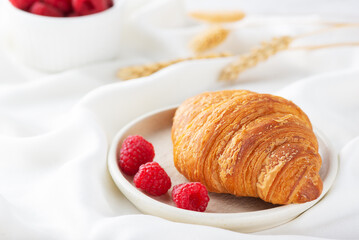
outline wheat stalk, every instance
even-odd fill
[[[288,49],[289,45],[293,40],[293,38],[288,36],[283,36],[278,38],[274,38],[268,42],[263,42],[260,47],[253,49],[250,53],[241,56],[236,60],[225,67],[222,71],[220,75],[220,80],[229,81],[233,81],[237,78],[240,73],[256,65],[260,62],[265,60],[274,55],[280,51]]]
[[[207,29],[194,37],[192,41],[190,43],[190,47],[192,51],[198,54],[199,54],[214,48],[221,44],[227,37],[229,33],[229,30],[222,27],[218,25],[216,25]]]
[[[190,60],[205,59],[217,58],[231,56],[231,54],[227,53],[220,53],[218,54],[212,54],[197,56],[185,58],[181,58],[165,62],[160,62],[142,65],[133,66],[122,68],[117,72],[117,77],[123,80],[128,80],[136,78],[148,76],[164,68],[174,64],[177,63]]]
[[[343,47],[350,46],[359,46],[359,42],[341,42],[339,43],[332,43],[319,45],[305,46],[292,47],[287,50],[317,50],[325,48]]]
[[[189,14],[191,17],[201,21],[204,21],[210,23],[223,23],[239,21],[245,17],[245,13],[241,11],[237,10],[233,10],[229,11],[198,11],[190,12]]]
[[[296,37],[285,36],[274,38],[267,42],[263,42],[260,47],[254,49],[249,53],[241,56],[236,60],[225,67],[222,71],[219,78],[220,80],[233,81],[237,78],[240,73],[256,65],[260,62],[265,60],[279,52],[288,49],[303,49],[312,50],[331,47],[352,46],[358,46],[359,42],[338,43],[314,46],[306,46],[291,48],[288,47],[294,39],[318,34],[324,32],[321,30],[302,35],[294,36]],[[117,76],[123,80],[127,80],[141,77],[148,76],[166,67],[179,62],[198,59],[204,59],[224,57],[231,56],[231,54],[225,53],[216,54],[202,55],[193,57],[177,59],[165,62],[161,62],[137,66],[133,66],[122,68],[117,72]],[[219,30],[216,34],[213,29],[213,32],[197,42],[198,46],[193,49],[204,49],[208,50],[212,46],[216,46],[226,38],[226,33]],[[333,24],[332,28],[350,27],[354,26],[355,27],[359,26],[358,24]],[[329,28],[324,31],[332,30]],[[216,36],[221,35],[223,36]]]

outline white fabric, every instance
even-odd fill
[[[123,55],[119,60],[91,65],[52,75],[36,71],[21,64],[5,49],[0,50],[0,239],[220,239],[311,239],[322,238],[359,239],[359,191],[357,187],[359,164],[359,47],[347,47],[308,51],[285,51],[252,69],[243,73],[235,86],[216,82],[219,71],[231,59],[220,59],[186,62],[172,66],[150,77],[123,82],[115,78],[115,72],[119,67],[131,64],[188,55],[187,42],[193,35],[206,27],[187,18],[185,12],[186,8],[202,8],[188,1],[186,6],[183,1],[127,1]],[[291,222],[275,228],[251,234],[245,234],[209,227],[170,222],[156,217],[141,214],[121,193],[114,184],[107,170],[106,163],[107,150],[112,138],[122,126],[138,116],[152,110],[181,102],[188,97],[201,92],[225,88],[242,88],[263,92],[275,93],[291,99],[306,111],[312,121],[330,140],[341,161],[337,179],[327,196],[312,208]],[[302,33],[321,28],[324,21],[359,19],[357,15],[358,3],[354,1],[318,1],[316,5],[311,1],[293,1],[296,9],[285,8],[287,1],[276,1],[270,6],[258,1],[224,1],[224,6],[243,6],[250,16],[244,21],[230,26],[234,31],[221,49],[228,49],[237,53],[244,52],[261,41],[277,35]],[[344,41],[359,41],[359,29],[349,28],[326,33],[322,35],[298,41],[298,45]],[[201,78],[203,71],[212,73],[210,78]],[[219,4],[215,1],[209,1],[214,6]]]

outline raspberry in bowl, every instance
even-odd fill
[[[44,16],[55,17],[68,17],[83,16],[98,13],[107,10],[113,6],[113,0],[9,0],[12,5],[17,8],[24,11],[35,14]]]
[[[5,48],[19,60],[25,64],[36,69],[49,72],[56,72],[70,69],[92,63],[114,59],[120,55],[122,23],[122,18],[123,0],[79,0],[10,0],[5,0],[1,9],[0,17],[1,15],[3,25]]]

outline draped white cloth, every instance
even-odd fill
[[[120,66],[190,55],[187,44],[191,37],[206,26],[187,18],[186,9],[219,6],[219,2],[211,1],[186,2],[180,1],[128,1],[125,6],[123,28],[123,53],[118,60],[93,64],[54,74],[44,73],[25,66],[16,59],[3,43],[0,54],[0,239],[197,239],[315,239],[319,238],[338,239],[359,239],[359,233],[359,173],[359,47],[339,47],[312,51],[296,50],[284,51],[242,74],[234,86],[217,82],[217,74],[230,59],[199,60],[177,64],[148,77],[123,82],[115,78],[116,71]],[[107,151],[113,137],[124,125],[136,117],[153,110],[182,102],[186,98],[207,90],[216,90],[225,88],[240,88],[277,94],[292,100],[306,112],[313,123],[327,136],[340,160],[339,172],[333,186],[323,200],[291,222],[262,232],[247,234],[210,227],[171,222],[157,217],[142,214],[122,195],[113,182],[107,170]],[[275,1],[273,6],[264,1],[249,2],[223,1],[221,6],[241,8],[247,11],[248,17],[241,22],[227,26],[233,30],[229,38],[218,50],[227,50],[237,53],[243,53],[263,40],[267,40],[274,36],[301,34],[325,27],[322,22],[333,21],[359,21],[357,10],[359,6],[356,1],[293,1],[293,8],[289,8],[287,1]],[[359,28],[345,28],[294,41],[294,46],[299,46],[359,40]]]

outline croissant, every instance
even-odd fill
[[[307,115],[297,106],[292,102],[280,97],[268,94],[261,94],[245,90],[226,90],[228,91],[209,92],[190,98],[183,102],[176,111],[173,121],[172,136],[174,163],[178,171],[190,181],[197,181],[203,183],[209,191],[219,193],[228,193],[238,196],[258,197],[265,201],[277,204],[304,203],[318,198],[322,191],[323,185],[319,173],[322,162],[321,157],[318,152],[318,143]]]

